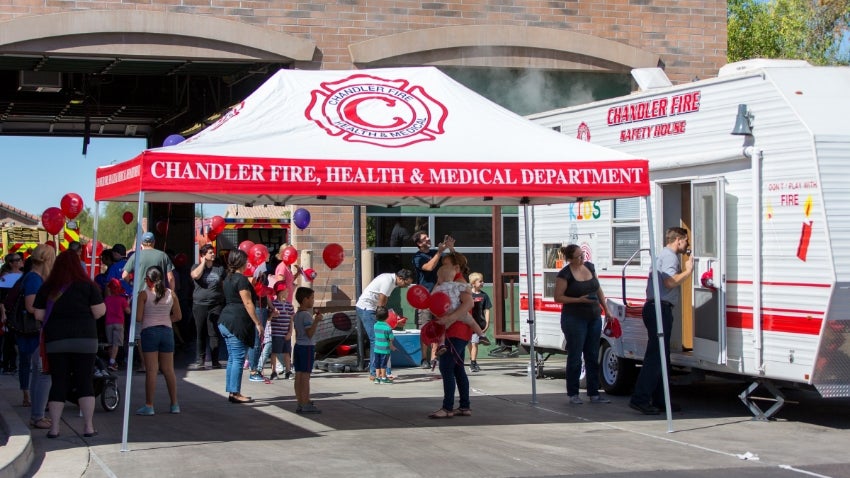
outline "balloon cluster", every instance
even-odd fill
[[[409,288],[406,296],[409,303],[414,307],[418,309],[428,309],[437,317],[441,317],[452,311],[450,298],[446,293],[442,292],[429,293],[427,289],[421,285],[414,285]]]
[[[43,227],[49,234],[54,235],[62,231],[65,226],[66,219],[71,220],[75,219],[82,211],[84,206],[82,198],[77,193],[68,193],[61,198],[60,207],[48,207],[43,213],[41,218]]]
[[[248,260],[247,266],[244,274],[249,277],[253,276],[259,266],[264,263],[269,259],[270,254],[267,247],[262,244],[256,244],[249,240],[245,240],[238,245],[238,249],[246,253]]]

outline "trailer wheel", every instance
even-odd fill
[[[610,394],[625,394],[629,392],[634,384],[635,374],[636,370],[635,363],[631,360],[619,357],[615,354],[613,349],[607,341],[603,340],[601,344],[599,357],[600,363],[600,381],[603,389]]]

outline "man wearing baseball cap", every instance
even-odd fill
[[[136,253],[139,254],[139,271],[144,275],[149,268],[153,266],[158,266],[165,274],[167,278],[167,284],[170,289],[175,290],[175,278],[173,272],[174,267],[169,257],[164,252],[154,248],[155,238],[153,232],[145,232],[141,238],[141,250]],[[131,282],[130,275],[134,273],[135,257],[130,257],[125,264],[121,278],[128,282]]]

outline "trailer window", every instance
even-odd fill
[[[640,247],[640,205],[639,198],[626,198],[612,200],[612,264],[617,265],[623,265]],[[640,258],[636,257],[630,264],[640,265]]]

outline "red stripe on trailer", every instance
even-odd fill
[[[766,332],[779,332],[810,335],[819,335],[822,326],[823,318],[810,316],[806,317],[783,315],[772,313],[762,313],[762,330]],[[727,327],[736,328],[749,329],[753,329],[753,316],[751,312],[740,312],[726,311]]]

